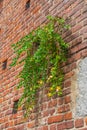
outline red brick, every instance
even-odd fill
[[[66,87],[66,88],[71,86],[71,81],[70,80],[66,80],[64,83],[64,87]]]
[[[16,130],[24,130],[24,124],[21,125],[16,128]]]
[[[48,126],[43,126],[38,128],[36,129],[38,130],[48,130]]]
[[[70,111],[70,105],[68,104],[66,106],[65,104],[65,109],[66,113],[68,111]]]
[[[64,106],[60,106],[58,109],[58,113],[64,113],[65,111],[65,106],[63,105]]]
[[[48,126],[43,126],[43,130],[48,130]]]
[[[9,121],[9,125],[10,127],[14,125],[14,121]]]
[[[0,103],[4,102],[3,101],[3,98],[0,98]]]
[[[65,79],[67,79],[73,76],[75,74],[73,73],[75,72],[71,71],[65,75]]]
[[[3,125],[5,125],[5,128],[9,127],[9,122],[7,122]]]
[[[63,103],[63,98],[61,97],[62,98],[58,98],[57,104],[60,105],[64,104]]]
[[[73,39],[72,43],[72,47],[78,45],[76,44],[81,44],[82,42],[82,37],[81,36],[77,37],[79,38]]]
[[[58,113],[63,113],[69,111],[70,111],[70,107],[67,103],[67,105],[63,105],[58,107]]]
[[[69,112],[65,114],[64,117],[65,120],[71,120],[72,118],[72,112]]]
[[[87,124],[87,118],[86,116],[85,120],[86,126]]]
[[[81,128],[83,129],[78,129],[81,130],[87,130],[87,128]]]
[[[63,115],[59,115],[57,116],[53,116],[48,118],[48,124],[50,124],[63,121]]]
[[[2,118],[0,118],[0,124],[4,123],[4,119]]]
[[[9,128],[6,130],[16,130],[16,127],[11,127],[13,128]]]
[[[84,126],[84,122],[83,119],[76,119],[75,122],[75,127],[78,128],[79,128]]]
[[[71,89],[69,88],[63,90],[63,95],[65,96],[71,93]]]
[[[74,127],[74,122],[72,121],[68,121],[65,123],[66,129],[70,129]]]
[[[56,124],[54,124],[50,126],[50,130],[57,130],[57,128]]]
[[[56,106],[57,104],[57,100],[51,100],[53,101],[49,101],[48,104],[48,108],[51,108]]]
[[[80,24],[82,23],[78,24],[72,28],[72,32],[74,33],[82,28],[82,24]]]
[[[35,126],[35,122],[29,122],[28,124],[28,128],[33,128]]]
[[[48,117],[49,115],[49,110],[45,110],[47,111],[43,111],[43,117]]]
[[[57,130],[65,130],[66,129],[66,125],[64,121],[63,123],[58,124],[57,126]]]
[[[64,99],[64,103],[66,104],[71,102],[71,96],[66,96]]]
[[[47,103],[43,103],[41,106],[41,109],[42,111],[46,109],[47,107]]]
[[[55,113],[55,109],[50,109],[49,114],[52,115]]]

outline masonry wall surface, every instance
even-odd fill
[[[79,65],[79,61],[87,57],[87,1],[85,0],[31,0],[30,3],[30,7],[29,9],[25,9],[25,7],[27,0],[1,0],[0,3],[0,130],[69,130],[67,129],[76,130],[87,130],[87,111],[84,115],[84,112],[81,113],[76,115],[77,114],[79,109],[78,106],[80,102],[78,100],[77,102],[78,88],[77,78],[78,79],[80,80],[81,70],[77,69]],[[39,93],[38,106],[37,110],[33,113],[31,113],[30,117],[28,119],[24,119],[23,116],[23,112],[21,108],[20,108],[16,114],[12,114],[14,101],[18,100],[21,96],[22,90],[16,90],[16,85],[17,87],[18,80],[15,76],[21,71],[22,67],[23,66],[21,66],[10,68],[10,64],[14,55],[11,46],[12,43],[16,43],[18,41],[32,30],[45,23],[46,21],[46,16],[49,14],[55,16],[64,17],[71,26],[71,30],[63,32],[63,37],[65,41],[69,43],[69,53],[68,62],[63,67],[65,74],[63,97],[58,97],[50,98],[52,99],[47,98],[46,91],[42,92]],[[5,60],[7,60],[7,68],[3,70],[2,65]],[[84,86],[79,81],[80,87],[80,88]],[[82,97],[81,99],[81,105],[82,103]],[[40,95],[42,95],[41,99]]]

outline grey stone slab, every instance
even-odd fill
[[[77,77],[77,81],[78,87],[77,88],[79,93],[77,97],[76,98],[76,116],[79,117],[87,116],[87,56],[86,58],[82,59],[80,63],[79,64],[79,72]]]

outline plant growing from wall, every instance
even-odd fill
[[[23,61],[23,68],[21,72],[19,74],[20,81],[18,85],[18,89],[19,88],[23,87],[24,88],[22,96],[19,102],[25,105],[25,108],[27,113],[31,111],[34,107],[35,101],[36,100],[35,96],[40,87],[47,85],[45,84],[49,84],[49,89],[48,96],[50,97],[56,94],[60,95],[58,96],[62,95],[62,85],[64,77],[64,75],[61,68],[61,64],[66,61],[67,58],[66,58],[68,46],[68,44],[64,42],[64,41],[61,36],[61,33],[64,28],[68,28],[68,25],[65,24],[65,20],[61,18],[49,16],[48,17],[49,22],[45,25],[43,27],[39,27],[35,30],[34,30],[28,35],[23,38],[18,42],[17,43],[12,45],[14,49],[16,56],[13,60],[12,64],[11,65],[13,66],[20,63],[20,65]],[[23,54],[25,55],[23,59],[21,61],[21,55]]]

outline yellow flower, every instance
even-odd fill
[[[48,97],[51,97],[53,95],[50,93],[48,93]]]
[[[48,81],[54,76],[50,75],[47,80]]]
[[[51,70],[52,71],[56,68],[54,67],[52,67]]]
[[[31,107],[28,109],[31,111],[34,109]]]
[[[49,76],[50,80],[53,76],[51,75]]]
[[[32,91],[32,87],[30,87],[31,92]]]
[[[56,89],[57,92],[61,90],[61,87],[59,86],[57,86]]]
[[[37,82],[42,85],[44,83],[42,82],[44,81],[40,80]]]
[[[51,92],[53,89],[53,87],[50,87]]]
[[[48,31],[48,28],[46,26],[45,30]]]

